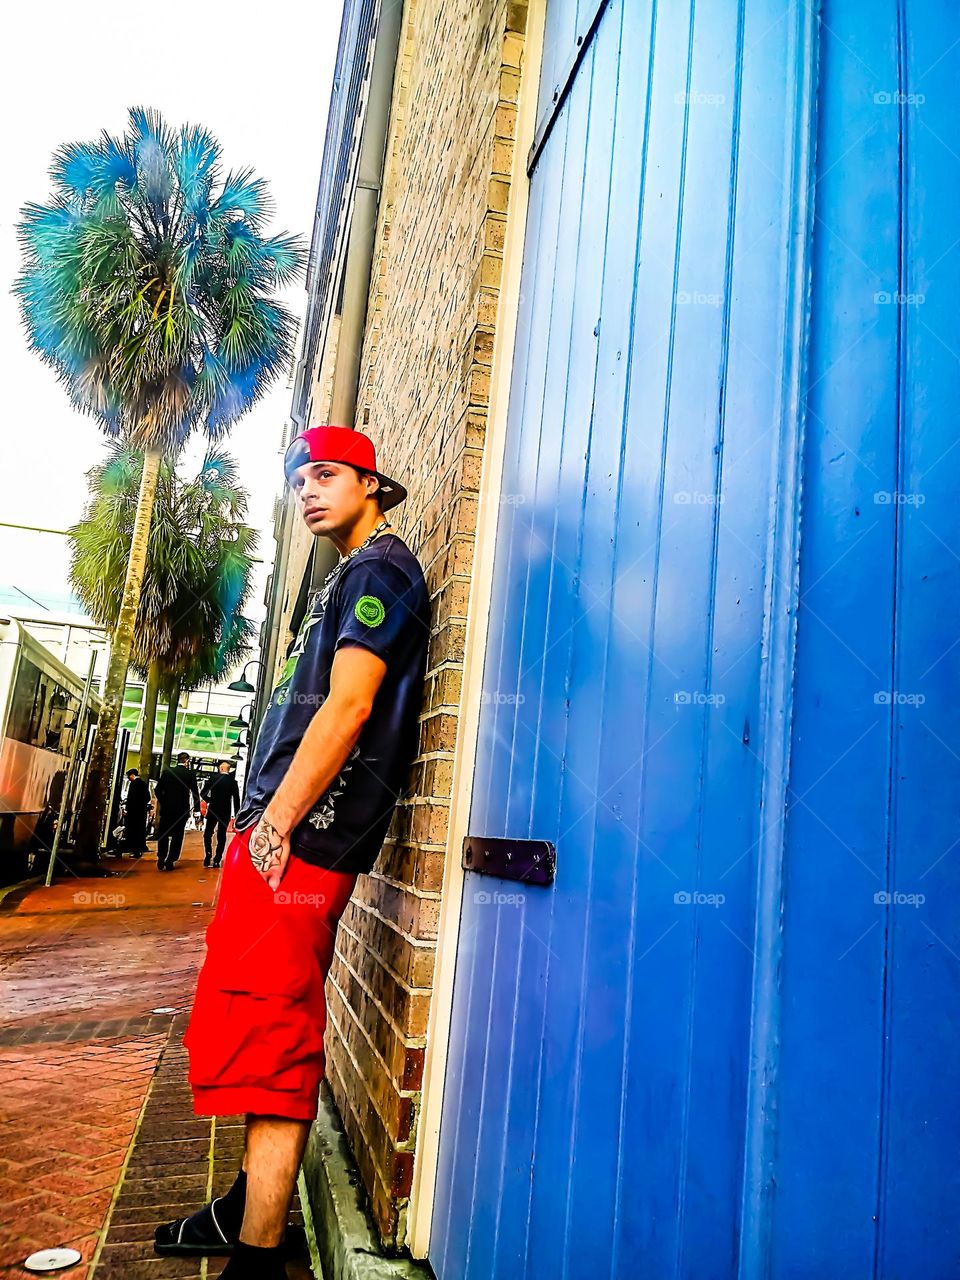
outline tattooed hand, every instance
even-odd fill
[[[290,845],[289,836],[281,835],[264,812],[251,833],[248,848],[252,864],[273,891],[278,888],[290,855]]]

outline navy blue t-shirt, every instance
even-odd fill
[[[241,831],[257,821],[279,785],[311,720],[330,692],[330,675],[336,649],[346,642],[368,647],[386,662],[387,669],[368,718],[338,777],[291,833],[291,853],[316,866],[356,873],[369,873],[376,859],[417,750],[430,631],[430,597],[419,562],[399,536],[384,532],[344,564],[324,594],[319,592],[305,617],[261,723],[246,777],[243,802],[234,825]]]

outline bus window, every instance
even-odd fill
[[[37,701],[39,696],[40,670],[26,658],[21,658],[17,671],[7,728],[7,736],[24,743],[33,744],[32,733]]]
[[[79,710],[79,700],[58,684],[56,679],[41,671],[28,659],[22,657],[18,669],[7,727],[7,736],[28,745],[62,754],[69,754],[74,729],[68,727],[76,720]]]

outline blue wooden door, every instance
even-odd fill
[[[430,1260],[439,1279],[905,1275],[888,1240],[885,1272],[851,1243],[882,1199],[884,1125],[902,1153],[914,1129],[867,1122],[882,1093],[856,1092],[867,1074],[880,1091],[923,1016],[903,1006],[904,1044],[884,1048],[893,999],[886,987],[900,917],[887,913],[841,984],[831,949],[860,919],[837,902],[829,946],[815,924],[830,869],[844,876],[800,803],[826,785],[824,814],[848,844],[867,821],[872,869],[889,864],[897,840],[879,794],[880,747],[868,778],[855,738],[883,715],[863,700],[811,615],[819,591],[827,630],[867,628],[874,664],[892,661],[893,630],[912,636],[912,663],[933,655],[920,580],[937,535],[950,543],[952,514],[942,510],[934,536],[914,531],[913,623],[895,601],[906,553],[859,542],[837,510],[867,477],[855,455],[872,431],[889,488],[902,479],[907,409],[872,415],[855,398],[883,403],[876,370],[924,405],[923,456],[949,448],[942,408],[956,392],[955,367],[913,328],[918,376],[939,386],[936,404],[904,387],[905,312],[879,311],[877,346],[863,369],[845,354],[861,323],[844,290],[856,291],[832,241],[865,194],[877,197],[858,242],[866,259],[902,234],[886,224],[903,185],[895,168],[843,187],[843,153],[864,123],[848,107],[838,51],[873,39],[895,53],[872,92],[901,94],[906,31],[932,11],[850,4],[816,103],[817,30],[809,8],[766,0],[705,4],[550,0],[531,191],[470,832],[549,840],[557,846],[557,881],[547,888],[465,872]],[[912,917],[901,955],[906,991],[930,977],[922,1011],[956,987],[948,920],[928,920],[948,946],[932,961]],[[927,1180],[955,1142],[951,1103],[924,1112],[920,1096],[937,1092],[930,1077],[898,1083],[922,1135]],[[846,1093],[857,1094],[855,1146],[869,1130],[879,1145],[846,1158],[874,1198],[867,1210],[857,1183],[838,1193],[831,1149],[842,1137]],[[906,772],[914,839],[932,788],[929,772],[906,765],[901,744],[886,776]],[[956,1072],[946,1006],[926,1055]],[[874,292],[902,290],[909,254],[882,264]],[[947,1275],[944,1233],[928,1244],[929,1275]],[[906,537],[900,500],[878,514],[889,536]],[[949,235],[936,230],[927,252],[957,270]],[[876,129],[901,136],[907,106],[898,99]],[[862,411],[842,465],[833,434]],[[902,1180],[885,1214],[924,1197]],[[935,1216],[955,1193],[954,1174],[944,1165]],[[940,706],[938,731],[960,753],[950,710]],[[950,808],[941,801],[936,836],[946,851]],[[834,758],[846,782],[835,789],[820,776]],[[931,678],[939,689],[956,666],[947,656]],[[946,308],[937,339],[957,349]],[[812,494],[800,520],[801,462]],[[952,854],[930,876],[956,876]],[[879,1009],[856,1011],[868,988]],[[879,155],[864,146],[864,179]],[[864,572],[852,597],[843,579]],[[945,6],[928,20],[944,32]],[[872,634],[884,607],[888,631]]]

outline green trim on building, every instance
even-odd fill
[[[229,724],[236,715],[189,712],[180,708],[177,713],[177,725],[173,752],[187,751],[192,755],[227,756],[235,753],[242,730]],[[120,728],[130,730],[129,750],[139,750],[143,716],[143,704],[125,701],[121,709]],[[164,705],[158,705],[154,738],[154,750],[159,750],[162,745],[167,723],[168,708]]]

